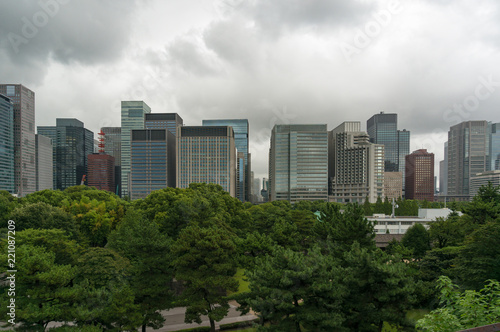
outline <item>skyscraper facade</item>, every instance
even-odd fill
[[[104,191],[114,192],[115,188],[115,182],[114,184],[115,176],[115,163],[114,165],[115,158],[109,155],[101,153],[94,153],[88,155],[88,164],[87,183],[89,187],[93,187],[100,190],[106,190]]]
[[[242,153],[243,159],[243,163],[240,162],[237,171],[237,198],[244,202],[250,200],[251,190],[251,158],[249,152],[249,124],[248,119],[218,119],[214,120],[202,120],[202,126],[230,126],[233,128],[235,139],[235,143],[238,153]]]
[[[183,119],[176,113],[151,113],[145,114],[144,127],[146,129],[166,129],[175,136],[177,127],[183,125]]]
[[[235,141],[233,128],[229,126],[186,126],[182,127],[178,127],[176,140],[177,146],[177,177],[176,186],[179,188],[187,188],[190,183],[212,183],[221,185],[224,190],[228,192],[231,196],[236,197],[236,168],[237,166]]]
[[[329,163],[330,201],[342,203],[362,203],[367,199],[371,202],[375,202],[378,197],[384,198],[384,145],[371,143],[368,134],[360,130],[360,122],[344,122],[336,128],[329,132]]]
[[[175,187],[176,173],[175,137],[168,129],[144,129],[140,130],[132,130],[131,153],[131,167],[130,176],[131,180],[129,193],[132,200],[146,197],[153,191],[163,189],[167,187]]]
[[[434,153],[428,153],[426,149],[419,149],[406,156],[406,170],[405,193],[406,199],[434,201],[434,185],[435,181],[434,174]]]
[[[93,153],[94,147],[94,136],[93,132],[85,128],[83,122],[76,119],[64,119],[58,118],[56,121],[56,126],[38,126],[38,133],[47,137],[52,138],[53,143],[54,185],[54,189],[63,190],[71,186],[80,185],[84,175],[87,175],[88,155]]]
[[[443,195],[447,195],[448,189],[447,190],[448,178],[448,142],[445,142],[444,147],[444,160],[440,161],[439,168],[440,166],[439,173],[439,194],[445,196]]]
[[[384,172],[384,195],[390,200],[396,200],[403,197],[403,192],[402,188],[403,184],[402,173],[400,172]]]
[[[478,173],[472,176],[470,182],[470,196],[472,197],[476,195],[482,186],[487,186],[489,182],[496,187],[500,185],[500,170],[485,171],[487,172]]]
[[[304,200],[328,200],[328,137],[327,126],[323,124],[314,125],[298,124],[296,125],[275,125],[272,131],[269,158],[269,200],[287,200],[292,203]]]
[[[51,138],[38,134],[36,134],[36,191],[48,189],[53,189],[53,142]]]
[[[405,156],[409,154],[410,140],[410,132],[405,129],[401,131],[397,129],[397,114],[393,113],[392,114],[381,112],[372,116],[367,122],[367,130],[371,143],[384,144],[385,158],[384,168],[386,172],[403,172],[403,179],[405,178],[404,174],[405,170]]]
[[[131,160],[131,131],[135,129],[144,129],[145,114],[152,113],[150,108],[144,101],[122,101],[121,104],[121,175],[122,197],[129,195],[130,174]]]
[[[448,151],[447,155],[448,165],[447,195],[470,195],[469,183],[472,175],[490,170],[490,143],[489,126],[487,121],[467,121],[450,127],[448,134]]]
[[[104,133],[104,153],[114,157],[114,168],[115,180],[114,178],[115,187],[113,191],[115,194],[121,196],[121,127],[102,127],[100,131]]]
[[[35,93],[21,84],[0,84],[0,93],[10,98],[13,104],[14,112],[14,173],[15,193],[22,197],[36,191],[35,136]]]
[[[0,94],[0,190],[5,190],[12,194],[16,193],[15,189],[14,174],[15,173],[14,166],[14,106],[11,99],[4,95]]]
[[[489,131],[490,139],[489,146],[490,150],[489,153],[490,165],[488,170],[497,170],[499,166],[497,161],[500,160],[500,123],[489,123]]]

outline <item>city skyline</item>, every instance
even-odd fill
[[[144,100],[155,113],[179,113],[187,125],[200,125],[199,119],[248,118],[250,125],[250,152],[253,156],[252,169],[257,177],[266,177],[270,131],[275,124],[326,123],[330,129],[345,121],[364,121],[380,111],[399,114],[399,127],[412,130],[411,152],[422,147],[436,154],[436,160],[443,160],[443,145],[449,127],[463,121],[484,119],[499,123],[495,113],[500,107],[500,69],[497,65],[499,49],[499,3],[492,0],[469,2],[434,2],[422,0],[409,3],[389,1],[363,2],[299,2],[292,5],[285,1],[193,0],[161,2],[110,1],[103,4],[93,0],[84,2],[45,0],[38,2],[1,1],[0,6],[0,72],[5,83],[21,83],[37,93],[36,127],[50,125],[55,117],[79,118],[94,133],[100,128],[120,126],[120,100]]]

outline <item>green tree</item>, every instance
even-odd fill
[[[128,210],[123,222],[109,237],[108,246],[114,249],[124,257],[129,259],[132,265],[130,284],[134,294],[134,303],[138,305],[142,318],[142,331],[146,331],[147,326],[157,329],[163,326],[165,320],[159,311],[173,307],[173,296],[171,287],[173,275],[172,264],[172,256],[170,250],[171,242],[167,235],[159,232],[159,226],[143,217],[138,211]]]
[[[36,229],[62,229],[75,239],[78,235],[78,230],[72,217],[72,216],[61,209],[42,202],[30,203],[23,206],[19,206],[11,213],[11,217],[16,223],[16,230],[20,231],[31,228]]]
[[[402,245],[412,250],[413,252],[413,256],[418,259],[422,258],[425,255],[426,251],[430,249],[430,240],[428,232],[422,224],[417,223],[409,228],[406,232],[401,241]]]
[[[500,187],[494,187],[489,181],[487,186],[483,186],[479,189],[477,194],[469,205],[464,208],[464,212],[473,218],[475,224],[484,224],[490,221],[497,220],[500,216]]]
[[[463,248],[457,258],[456,265],[457,275],[463,285],[476,289],[480,289],[484,284],[487,279],[491,279],[500,280],[500,248],[499,244],[500,234],[500,222],[489,222],[478,229],[469,236],[466,240]]]
[[[217,228],[213,227],[203,228],[193,224],[182,230],[173,247],[173,251],[175,258],[174,263],[176,279],[182,281],[185,287],[182,296],[187,305],[185,323],[201,322],[200,315],[207,315],[210,321],[211,331],[215,331],[215,321],[219,321],[226,316],[229,308],[227,297],[227,291],[237,291],[238,283],[233,277],[236,271],[236,247],[233,240],[233,236],[224,228]]]
[[[59,190],[54,190],[46,189],[44,190],[38,191],[30,194],[23,198],[22,199],[23,203],[35,203],[42,202],[55,207],[61,207],[64,201],[70,198],[63,192]]]
[[[442,307],[433,311],[417,322],[416,327],[420,330],[432,332],[452,332],[497,323],[500,321],[500,285],[498,281],[489,280],[481,291],[467,290],[463,292],[459,291],[457,286],[453,284],[448,277],[443,276],[438,279],[438,287],[440,291],[440,302]]]
[[[365,199],[363,206],[364,214],[366,216],[372,216],[373,214],[372,205],[369,201],[368,195]]]
[[[10,218],[10,215],[12,211],[13,210],[17,207],[18,203],[18,199],[10,194],[10,193],[4,190],[0,190],[0,227],[6,227],[7,223],[7,222]]]
[[[381,331],[384,321],[396,325],[405,324],[405,313],[415,300],[414,296],[415,286],[414,281],[409,272],[409,267],[398,259],[387,255],[380,250],[370,250],[361,247],[356,242],[350,250],[344,254],[343,263],[346,269],[345,286],[350,292],[345,298],[342,307],[345,317],[343,325],[350,331]]]
[[[384,212],[384,208],[381,196],[378,196],[373,209],[373,212],[377,214],[383,214]]]
[[[341,283],[344,273],[338,261],[331,256],[323,255],[318,247],[312,248],[307,254],[276,246],[270,255],[258,259],[257,268],[253,271],[247,271],[246,275],[250,283],[250,292],[237,295],[237,300],[242,306],[238,309],[244,313],[252,309],[260,316],[261,324],[270,323],[267,327],[261,326],[262,330],[279,331],[303,331],[303,329],[311,331],[329,331],[338,329],[341,325],[343,320],[341,309],[343,299],[347,294],[347,288]]]

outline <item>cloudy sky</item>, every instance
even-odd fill
[[[143,100],[156,112],[178,112],[187,125],[200,125],[202,119],[225,118],[248,118],[250,122],[250,148],[253,158],[253,168],[257,177],[267,177],[267,159],[270,131],[275,124],[292,123],[327,123],[330,130],[344,121],[360,121],[365,129],[367,119],[380,111],[399,114],[399,128],[411,130],[411,149],[425,148],[436,154],[437,162],[443,158],[443,144],[450,126],[463,121],[477,119],[500,122],[500,2],[493,0],[414,0],[410,1],[326,0],[65,0],[0,0],[0,83],[22,83],[36,92],[36,125],[55,125],[55,117],[76,117],[97,134],[101,126],[120,126],[120,100]]]

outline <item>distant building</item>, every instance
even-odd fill
[[[470,196],[470,178],[475,174],[487,171],[490,167],[489,144],[490,144],[489,125],[487,121],[466,121],[451,127],[448,133],[448,154],[447,152],[448,168],[447,195],[452,196]]]
[[[51,138],[53,143],[53,188],[63,190],[71,186],[80,185],[84,175],[87,175],[88,155],[93,153],[94,145],[94,136],[93,132],[85,128],[83,122],[76,119],[66,119],[58,118],[56,121],[56,126],[38,126],[38,134]]]
[[[269,200],[269,181],[267,178],[263,178],[262,181],[262,188],[260,192],[260,193],[262,197],[263,202],[268,202]]]
[[[46,189],[53,189],[53,142],[51,138],[38,134],[36,134],[36,191],[40,191]]]
[[[238,153],[242,153],[243,160],[238,164],[237,171],[237,189],[236,197],[243,202],[250,201],[251,189],[251,157],[249,153],[249,124],[248,119],[217,119],[213,120],[203,120],[202,125],[205,126],[230,126],[233,128],[235,139],[235,145]]]
[[[340,125],[329,133],[329,163],[330,195],[329,200],[333,202],[346,203],[362,203],[367,199],[371,202],[375,202],[378,197],[384,198],[384,145],[371,143],[368,134],[360,129],[360,122],[355,121],[353,122],[345,122]]]
[[[114,178],[115,186],[113,192],[117,195],[121,196],[121,127],[102,127],[100,131],[104,133],[104,146],[105,144],[104,153],[114,157],[115,169],[114,167],[115,180]]]
[[[405,168],[405,156],[410,153],[410,132],[406,130],[398,130],[397,127],[398,115],[394,113],[387,113],[381,112],[372,116],[367,122],[367,130],[371,143],[384,144],[385,158],[385,172],[403,172],[403,186],[404,188]]]
[[[440,161],[439,168],[439,195],[447,195],[448,191],[448,142],[445,142],[444,147],[444,160]]]
[[[269,201],[286,200],[292,203],[304,200],[312,201],[319,200],[328,200],[328,133],[326,124],[309,125],[305,124],[297,124],[295,125],[275,125],[272,131],[269,162]]]
[[[403,184],[403,174],[400,172],[384,172],[384,192],[385,196],[390,200],[396,200],[403,197],[403,192],[402,188]]]
[[[131,179],[130,186],[130,198],[133,200],[147,197],[151,192],[169,187],[175,187],[176,175],[176,157],[175,148],[176,140],[174,135],[168,129],[144,129],[142,130],[132,130],[131,153],[131,170],[130,175]]]
[[[176,130],[178,126],[183,126],[183,119],[176,113],[151,113],[145,114],[144,123],[144,129],[166,129],[170,131],[176,137]]]
[[[236,169],[237,165],[235,141],[233,128],[229,126],[185,126],[177,128],[177,147],[176,151],[177,155],[177,175],[176,186],[179,188],[187,188],[190,183],[213,183],[219,185],[232,196],[236,198]]]
[[[121,175],[122,197],[129,196],[130,175],[131,161],[131,130],[144,129],[145,114],[151,113],[150,107],[143,101],[122,101],[121,104]]]
[[[89,187],[93,187],[97,189],[112,192],[114,193],[115,187],[115,163],[115,157],[105,154],[96,153],[88,155],[88,168],[87,183]]]
[[[0,93],[10,99],[13,104],[14,116],[14,178],[15,192],[20,198],[36,191],[35,132],[35,93],[31,90],[20,84],[0,84]]]
[[[488,123],[489,143],[489,156],[490,164],[487,170],[496,170],[500,169],[500,123]]]
[[[434,153],[428,153],[426,149],[420,149],[415,151],[411,154],[406,156],[406,170],[405,193],[405,198],[408,199],[434,201]]]
[[[11,99],[4,95],[0,94],[0,190],[5,190],[12,194],[16,194],[14,176],[15,171],[14,166],[14,105]]]
[[[471,177],[470,184],[470,196],[473,197],[477,195],[479,189],[483,186],[487,186],[489,181],[495,187],[500,186],[500,170],[491,170],[493,171],[488,171],[476,174]]]

